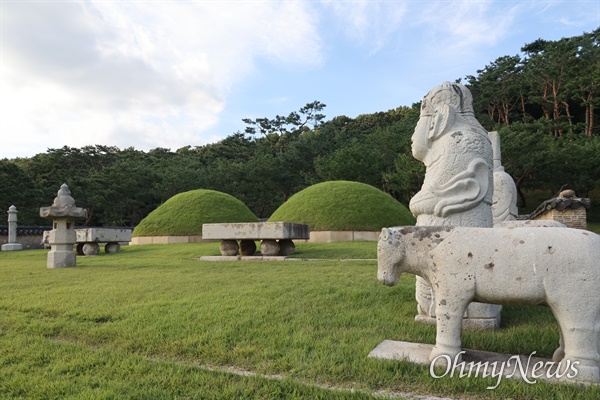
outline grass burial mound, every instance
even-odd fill
[[[383,227],[407,225],[415,225],[415,219],[407,208],[389,195],[367,184],[345,181],[331,181],[317,184],[309,187],[295,194],[273,213],[269,221],[280,221],[301,223],[310,225],[311,231],[379,231]]]
[[[202,224],[208,223],[258,222],[258,219],[244,203],[232,196],[218,191],[198,189],[175,195],[153,211],[137,225],[133,232],[132,236],[136,237],[143,236],[185,236],[202,234]]]

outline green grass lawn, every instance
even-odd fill
[[[297,257],[327,259],[318,261],[246,262],[207,262],[196,259],[201,256],[219,254],[218,243],[201,244],[126,246],[120,253],[78,258],[76,268],[46,269],[46,250],[0,252],[0,398],[133,398],[167,398],[354,399],[373,398],[378,391],[474,398],[600,398],[600,388],[538,383],[533,385],[506,379],[494,390],[486,390],[496,379],[431,378],[428,367],[399,362],[368,359],[367,354],[384,339],[434,343],[434,327],[415,323],[414,277],[406,274],[396,288],[385,287],[376,280],[376,261],[339,261],[345,258],[376,258],[376,243],[298,244]],[[540,307],[504,307],[501,331],[463,333],[463,346],[467,348],[550,357],[558,344],[558,328],[549,311]]]
[[[588,222],[587,227],[587,229],[598,234],[600,234],[600,223],[598,222],[594,223],[592,222]]]

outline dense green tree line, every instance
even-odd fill
[[[64,147],[26,158],[0,160],[0,210],[6,210],[12,203],[18,207],[20,224],[45,224],[38,216],[39,206],[49,206],[62,182],[68,183],[78,206],[89,209],[87,225],[135,225],[151,211],[177,193],[200,188],[219,190],[232,195],[245,203],[260,217],[267,217],[291,195],[311,185],[328,180],[348,180],[366,183],[386,191],[405,204],[421,187],[424,167],[411,156],[410,139],[419,116],[419,104],[352,118],[341,115],[326,121],[323,103],[315,101],[287,115],[244,120],[246,131],[233,133],[219,142],[202,146],[187,146],[174,151],[158,148],[145,152],[131,148],[121,149],[109,146]],[[530,207],[538,204],[527,204],[527,189],[539,189],[555,194],[565,183],[574,186],[583,197],[600,187],[600,160],[599,109],[600,57],[598,31],[556,41],[539,40],[524,46],[522,55],[502,57],[465,80],[473,94],[477,116],[487,129],[500,131],[504,167],[513,176],[520,194],[520,205]]]
[[[538,126],[543,132],[559,136],[568,133],[582,133],[588,137],[600,133],[600,123],[597,118],[600,105],[600,27],[593,32],[554,41],[539,39],[522,47],[522,54],[518,55],[501,57],[477,72],[478,76],[467,76],[466,79],[474,97],[479,119],[487,129],[498,129],[502,126],[508,126],[514,122],[531,122],[542,119],[547,124]]]

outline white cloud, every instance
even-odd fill
[[[189,144],[203,144],[215,138],[202,135],[216,124],[233,86],[253,73],[255,60],[262,57],[273,63],[315,67],[322,61],[320,40],[316,30],[316,20],[307,2],[122,2],[90,1],[86,2],[28,2],[3,4],[0,112],[2,136],[2,157],[32,155],[28,149],[36,148],[35,152],[43,152],[47,147],[78,146],[98,143],[147,149],[157,147],[175,148]]]
[[[160,146],[174,149],[187,145],[201,145],[231,133],[238,126],[224,123],[226,114],[239,121],[240,116],[285,114],[302,95],[322,99],[341,113],[354,114],[376,107],[359,90],[370,90],[377,103],[387,94],[375,94],[380,88],[404,96],[404,105],[417,100],[433,85],[472,73],[499,56],[515,54],[522,45],[539,37],[558,38],[582,33],[568,26],[597,26],[600,18],[597,1],[532,1],[468,0],[456,1],[368,0],[310,1],[306,0],[188,1],[182,0],[140,1],[2,1],[2,62],[0,66],[0,157],[28,156],[52,147],[104,144],[147,149]]]
[[[353,40],[360,44],[368,47],[371,54],[375,53],[385,46],[394,33],[402,29],[405,22],[408,9],[408,3],[402,2],[386,2],[363,0],[355,1],[323,1],[324,5],[333,11],[338,23],[346,35]]]
[[[429,45],[447,53],[466,54],[477,51],[483,46],[493,46],[509,35],[512,24],[521,7],[519,4],[498,2],[488,0],[480,1],[437,1],[428,3],[422,14],[414,20],[416,24],[422,26],[427,37]]]

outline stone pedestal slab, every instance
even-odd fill
[[[539,379],[552,383],[559,382],[555,374],[557,364],[553,364],[552,360],[534,356],[534,351],[529,355],[512,355],[486,351],[463,349],[465,351],[462,357],[464,364],[455,365],[451,378],[451,370],[444,374],[444,370],[437,370],[436,374],[446,376],[450,379],[461,379],[461,372],[463,379],[467,379],[470,372],[472,378],[477,372],[477,376],[482,377],[484,373],[488,376],[493,376],[497,381],[500,368],[503,364],[502,374],[503,378],[509,378],[521,380],[527,378],[528,383],[533,383]],[[368,357],[389,360],[405,360],[417,364],[430,365],[429,356],[434,346],[430,344],[415,343],[400,341],[384,340],[369,353]],[[540,363],[544,364],[542,368],[536,368]],[[564,378],[561,382],[570,381]]]
[[[202,235],[203,239],[214,239],[223,240],[227,239],[234,240],[249,239],[258,240],[271,239],[275,240],[284,239],[310,239],[310,233],[309,226],[305,224],[301,224],[285,222],[259,222],[255,223],[232,223],[210,224],[203,224],[202,229]]]
[[[286,256],[294,253],[295,249],[293,239],[306,240],[310,238],[310,233],[309,226],[305,224],[301,224],[285,222],[260,222],[258,223],[234,223],[204,224],[202,228],[202,237],[206,240],[221,240],[221,254],[224,256],[234,256],[238,254],[245,256],[253,256],[256,249],[255,241],[261,240],[260,249],[263,256]],[[237,243],[238,239],[241,241],[239,245]]]
[[[16,251],[21,250],[23,249],[23,245],[18,243],[6,243],[8,244],[3,244],[1,247],[1,251]]]

